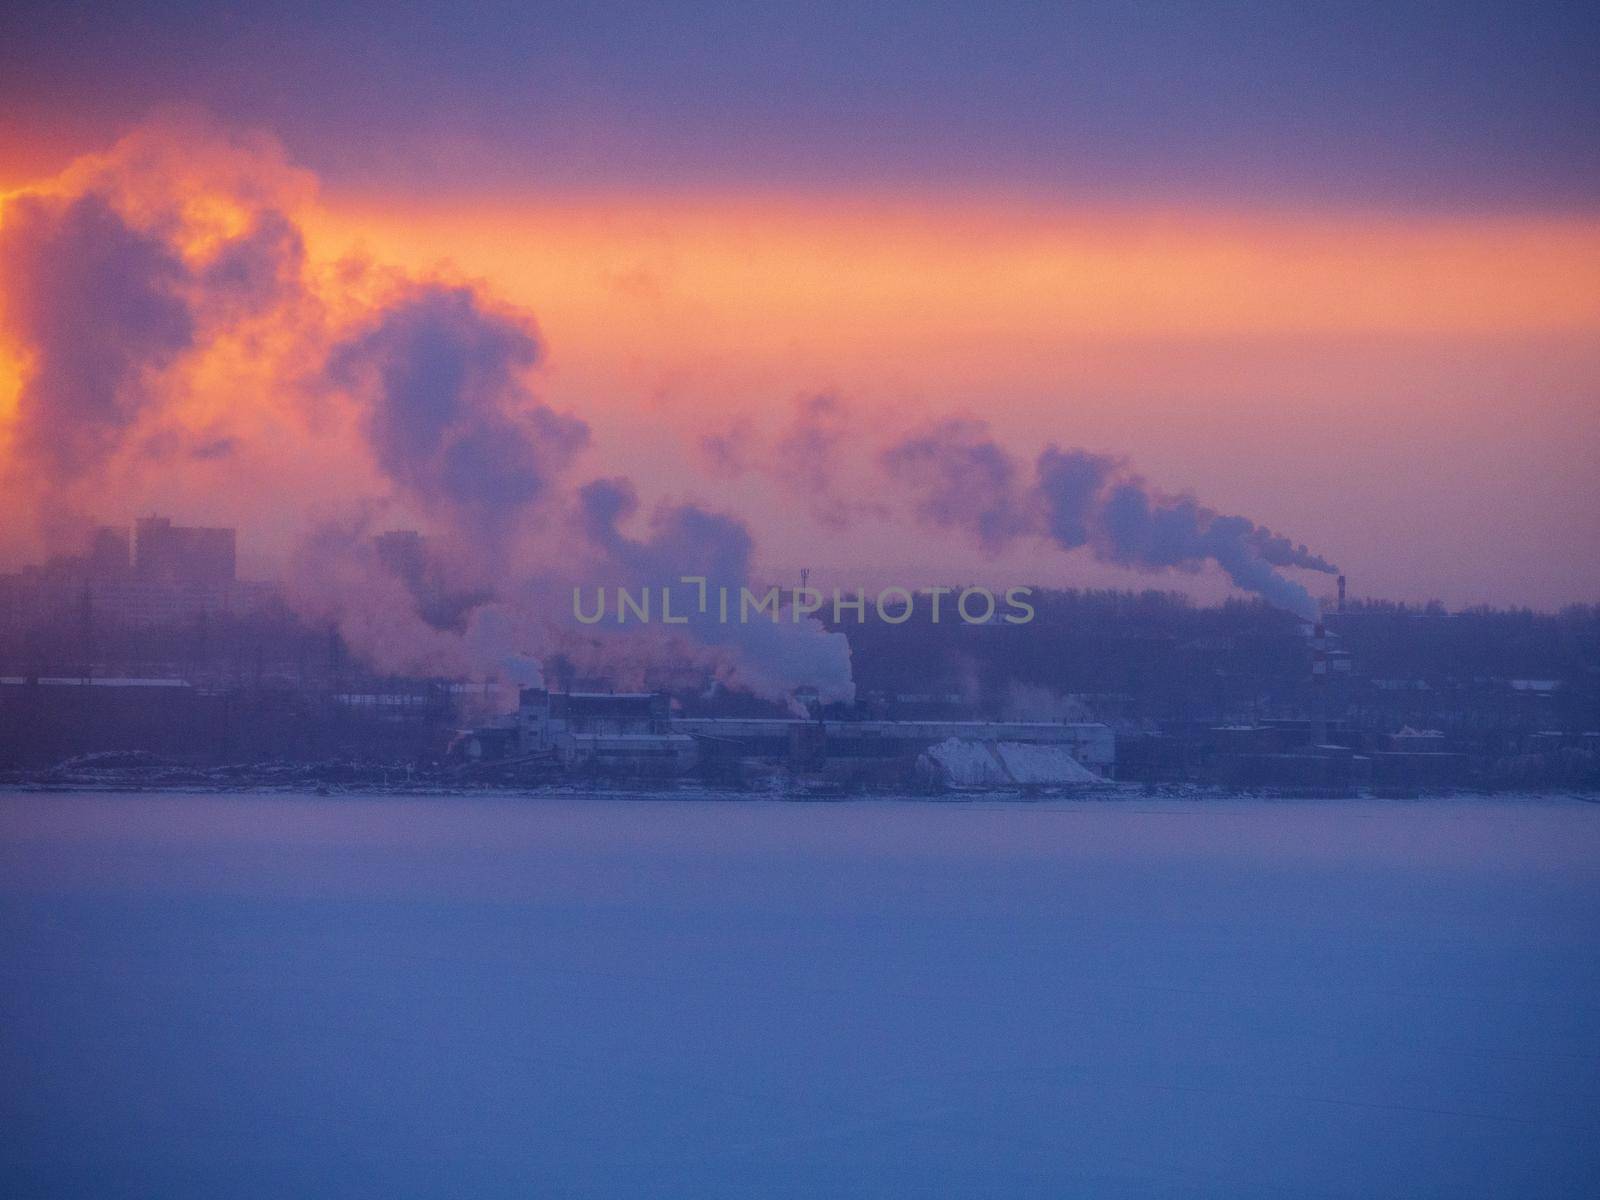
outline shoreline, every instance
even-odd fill
[[[878,800],[965,803],[1001,800],[1028,803],[1066,800],[1109,803],[1146,800],[1174,800],[1200,803],[1244,798],[1289,801],[1429,801],[1467,799],[1524,800],[1562,798],[1600,804],[1600,791],[1569,788],[1449,788],[1409,790],[1308,788],[1241,788],[1205,783],[1150,783],[1110,781],[1076,786],[919,789],[884,787],[845,787],[797,780],[773,781],[771,786],[731,786],[692,780],[556,780],[528,783],[426,779],[367,779],[335,781],[229,774],[201,779],[191,772],[156,773],[109,771],[92,773],[0,772],[0,794],[25,795],[123,794],[130,795],[300,796],[310,798],[457,798],[647,800],[777,801],[795,803],[834,803]]]

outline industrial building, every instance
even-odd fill
[[[1110,727],[1097,723],[865,720],[801,718],[673,717],[667,695],[658,693],[554,692],[541,688],[524,689],[515,722],[517,752],[525,756],[550,756],[566,767],[644,776],[675,776],[697,767],[713,778],[747,778],[782,768],[850,782],[898,782],[910,778],[929,749],[950,742],[998,749],[986,752],[1002,771],[1021,757],[1009,747],[1039,747],[1046,752],[1029,757],[1030,770],[1042,776],[1029,782],[1050,782],[1050,758],[1058,758],[1055,774],[1063,780],[1083,781],[1085,770],[1102,779],[1115,773],[1115,740]]]
[[[523,689],[516,722],[518,750],[525,756],[549,755],[569,769],[640,776],[675,777],[696,764],[695,739],[671,728],[667,696],[657,693],[560,693],[541,688]]]

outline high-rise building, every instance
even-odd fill
[[[131,570],[130,534],[127,527],[103,526],[97,528],[91,538],[86,563],[90,577],[103,578],[126,576]]]
[[[139,519],[136,525],[134,571],[141,578],[179,584],[208,584],[233,582],[236,577],[236,529],[174,526],[169,518],[151,516]]]

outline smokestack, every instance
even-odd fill
[[[1337,578],[1337,612],[1341,614],[1345,613],[1346,589],[1346,577],[1341,573]]]
[[[1328,683],[1327,640],[1324,625],[1319,620],[1314,629],[1312,665],[1313,699],[1312,742],[1313,746],[1325,745],[1328,739],[1327,722],[1327,687]]]

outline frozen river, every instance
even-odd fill
[[[988,803],[429,799],[0,794],[0,1193],[10,1197],[908,1197],[1595,1196],[1600,1186],[1600,806],[1574,799],[1389,802],[1140,801]]]

